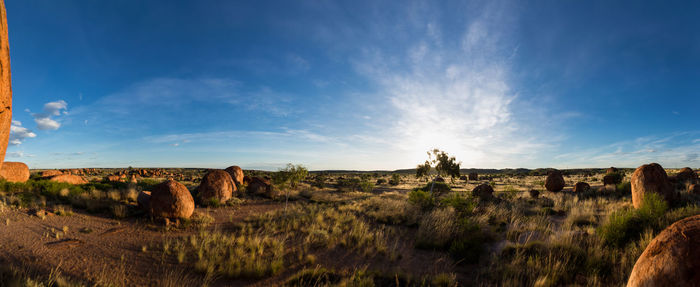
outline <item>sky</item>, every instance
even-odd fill
[[[302,164],[313,170],[333,169],[384,170],[411,168],[427,159],[426,151],[437,147],[455,156],[464,168],[525,168],[634,167],[654,161],[668,167],[700,166],[700,4],[678,2],[600,1],[177,1],[7,0],[13,92],[13,121],[6,161],[23,161],[33,168],[119,167],[192,167],[223,168],[235,164],[247,169],[275,170],[289,163]]]

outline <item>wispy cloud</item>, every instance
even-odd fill
[[[510,58],[517,48],[509,39],[508,34],[512,27],[503,26],[506,18],[513,16],[493,7],[486,7],[479,17],[473,18],[461,30],[458,37],[448,37],[438,32],[442,30],[437,21],[427,21],[414,41],[396,55],[394,50],[387,50],[382,47],[366,47],[362,57],[355,62],[358,71],[376,83],[380,89],[379,94],[385,94],[390,110],[380,119],[389,124],[373,137],[384,137],[392,139],[390,149],[402,164],[417,163],[426,151],[434,147],[444,149],[460,158],[466,166],[502,166],[509,163],[524,164],[544,150],[553,146],[556,137],[545,136],[532,119],[540,119],[531,115],[548,113],[546,109],[527,106],[527,102],[518,100],[518,92],[509,81],[510,74]]]
[[[25,139],[30,138],[35,138],[36,134],[30,130],[22,126],[22,122],[14,120],[11,122],[11,126],[9,142],[10,145],[20,145]]]
[[[59,116],[67,114],[67,103],[63,100],[57,100],[59,101],[49,102],[44,105],[42,113],[33,113],[32,115],[37,125],[37,128],[41,130],[56,130],[61,127],[61,123],[51,117]]]

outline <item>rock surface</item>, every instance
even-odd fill
[[[688,183],[692,184],[696,183],[698,179],[698,175],[691,168],[687,167],[681,169],[678,174],[675,175],[677,182],[682,183]]]
[[[664,230],[653,239],[636,262],[630,275],[627,285],[628,287],[645,286],[700,286],[700,214],[676,222]]]
[[[493,197],[493,193],[494,191],[492,187],[488,184],[483,184],[476,186],[472,191],[472,196],[474,197],[478,197],[481,199],[489,199]]]
[[[236,186],[229,173],[223,170],[212,170],[204,176],[198,188],[198,196],[201,201],[206,203],[215,198],[219,203],[223,203],[229,200],[237,190]]]
[[[137,198],[137,202],[139,207],[145,210],[148,210],[150,205],[149,204],[151,196],[151,192],[149,191],[142,191],[138,194]]]
[[[10,59],[9,46],[8,29],[5,5],[4,1],[0,1],[0,166],[1,168],[4,161],[10,134],[12,115],[12,95],[11,78]]]
[[[153,189],[149,203],[149,210],[152,216],[164,218],[181,218],[185,219],[190,217],[194,211],[194,200],[188,189],[178,181],[168,180],[160,184],[156,185]]]
[[[44,178],[49,178],[54,176],[63,174],[64,173],[59,170],[45,170],[47,171],[42,171],[40,175]]]
[[[554,170],[549,172],[547,177],[546,178],[545,183],[545,187],[548,191],[555,192],[561,191],[565,186],[565,182],[563,176],[561,172],[557,170]]]
[[[272,186],[270,181],[266,179],[259,177],[251,177],[247,187],[248,194],[249,193],[269,197],[275,196],[272,192]]]
[[[231,166],[225,169],[225,171],[229,173],[233,181],[238,185],[239,185],[243,184],[244,174],[242,169],[238,166]]]
[[[4,179],[9,182],[25,182],[29,179],[30,175],[29,169],[27,165],[23,163],[19,162],[4,162],[0,170],[0,177]]]
[[[663,167],[656,163],[639,166],[632,175],[631,180],[631,188],[633,204],[635,208],[640,208],[645,194],[650,193],[656,193],[662,196],[668,203],[672,203],[675,199],[676,195],[671,183]]]
[[[591,188],[589,184],[584,182],[580,182],[576,183],[573,189],[574,194],[575,193],[584,192],[591,190]]]

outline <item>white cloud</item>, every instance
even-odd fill
[[[391,141],[374,140],[378,142],[387,142],[389,146],[377,147],[394,165],[411,166],[421,161],[428,149],[439,148],[457,156],[467,166],[492,167],[503,167],[509,165],[532,165],[531,160],[555,144],[558,138],[553,136],[544,136],[551,124],[536,124],[537,120],[549,113],[545,108],[532,106],[525,101],[518,101],[517,89],[509,82],[510,58],[517,47],[508,41],[510,28],[501,26],[503,15],[495,15],[487,8],[480,17],[474,18],[463,28],[461,37],[435,36],[440,27],[431,21],[423,36],[419,36],[396,56],[396,51],[373,47],[366,48],[363,56],[355,62],[357,70],[375,83],[381,90],[376,93],[385,95],[389,109],[376,119],[388,125],[374,134],[355,136],[354,139],[387,138]],[[456,39],[460,43],[442,42],[441,39]]]
[[[9,142],[10,145],[20,145],[25,139],[30,138],[35,138],[36,134],[30,130],[22,126],[22,122],[14,120],[11,122],[11,126]]]
[[[61,125],[59,122],[51,118],[53,117],[67,114],[67,103],[63,100],[57,100],[59,101],[49,102],[45,104],[42,113],[36,113],[32,114],[37,125],[37,128],[41,130],[57,130]]]
[[[34,157],[34,155],[30,154],[26,154],[22,151],[16,151],[14,152],[10,152],[6,154],[7,157],[14,158],[32,157]]]

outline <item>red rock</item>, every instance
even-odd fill
[[[243,184],[244,174],[242,169],[238,166],[231,166],[225,169],[225,171],[229,173],[232,179],[235,183],[239,185]]]
[[[189,191],[184,185],[176,181],[169,180],[157,185],[153,189],[149,203],[149,210],[152,216],[166,218],[189,218],[194,211],[194,200]]]
[[[573,189],[574,194],[575,193],[584,192],[591,190],[591,188],[589,184],[584,182],[580,182],[576,183]]]
[[[2,167],[6,152],[9,139],[12,116],[12,94],[10,60],[8,33],[8,28],[4,1],[0,1],[0,85],[0,167]]]
[[[473,197],[477,197],[481,199],[489,199],[493,197],[493,193],[494,191],[492,187],[488,184],[483,184],[476,186],[472,191],[472,195]]]
[[[631,187],[633,204],[635,208],[640,208],[643,202],[644,194],[651,193],[656,193],[662,196],[668,203],[672,203],[675,199],[676,195],[671,183],[663,167],[656,163],[650,163],[652,164],[642,165],[636,169],[631,178]]]
[[[223,203],[229,200],[237,190],[236,186],[228,172],[221,170],[212,170],[204,176],[198,188],[198,197],[205,203],[212,199],[218,200],[218,202]]]
[[[636,262],[627,283],[627,287],[646,286],[700,286],[700,214],[676,222],[664,230],[653,239]]]
[[[0,177],[4,179],[9,182],[25,182],[29,179],[30,175],[29,169],[27,165],[23,163],[19,162],[4,162],[0,171]]]
[[[561,191],[564,187],[565,186],[565,182],[563,176],[561,172],[557,170],[554,170],[549,172],[547,177],[546,178],[545,183],[545,187],[548,191],[555,192]]]

